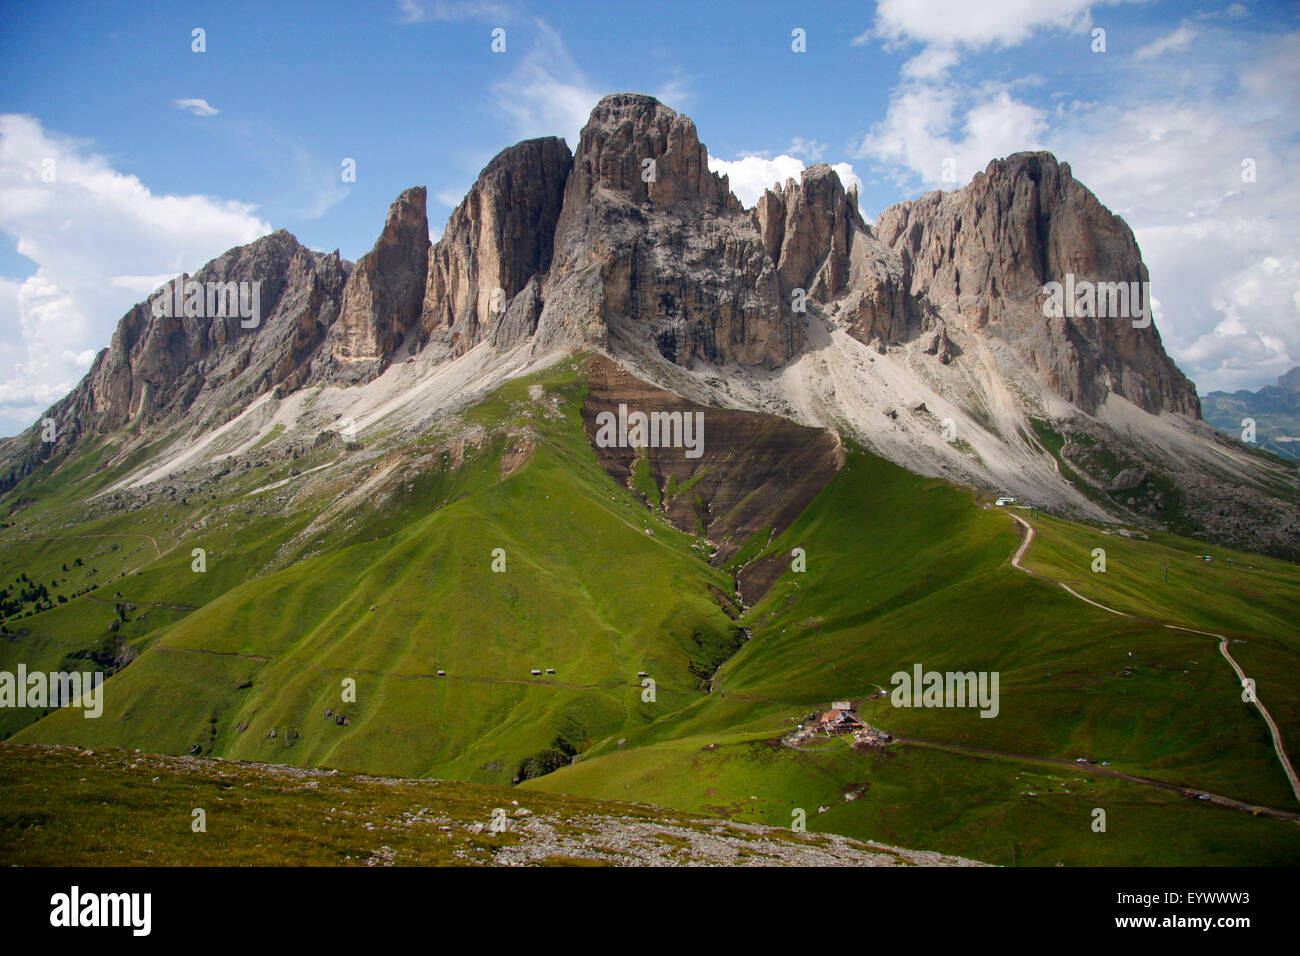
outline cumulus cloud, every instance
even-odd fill
[[[271,226],[257,218],[251,205],[199,195],[155,195],[135,177],[118,172],[87,144],[44,129],[38,120],[26,115],[0,114],[0,227],[36,267],[31,276],[0,278],[0,433],[13,433],[31,424],[35,416],[68,391],[84,373],[95,352],[109,343],[118,318],[162,279],[194,269],[232,247],[271,232]]]
[[[846,189],[856,189],[860,195],[862,191],[862,182],[850,164],[842,162],[830,165],[836,171],[842,183]]]
[[[211,106],[205,99],[199,98],[176,99],[173,104],[177,109],[186,110],[199,117],[209,117],[218,115],[221,111]]]
[[[894,167],[894,181],[906,186],[914,176],[926,187],[957,188],[986,166],[990,160],[1023,150],[1041,148],[1041,139],[1047,127],[1047,112],[1013,98],[1007,88],[987,86],[972,90],[955,84],[905,86],[895,91],[884,119],[874,125],[859,145],[855,155]]]
[[[711,171],[728,176],[730,188],[747,209],[754,206],[765,190],[784,183],[788,179],[799,181],[806,164],[796,157],[784,154],[774,158],[752,155],[729,161],[710,156],[707,164]],[[850,164],[841,162],[832,165],[846,189],[857,187],[861,192],[861,181]]]
[[[854,42],[860,45],[876,39],[892,43],[917,41],[945,48],[961,46],[976,49],[991,46],[1010,46],[1023,42],[1040,30],[1051,29],[1078,32],[1091,28],[1092,22],[1090,8],[1105,5],[1094,0],[878,0],[874,27],[855,38]]]
[[[728,176],[731,190],[747,209],[754,206],[765,190],[792,178],[798,182],[805,165],[801,159],[784,154],[773,159],[755,155],[750,155],[734,161],[728,161],[710,156],[707,164],[711,171]]]

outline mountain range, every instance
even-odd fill
[[[112,437],[122,458],[167,435],[173,448],[123,487],[238,452],[259,438],[269,421],[320,430],[322,418],[296,414],[308,397],[348,395],[337,407],[362,427],[428,415],[470,382],[478,389],[579,347],[605,352],[642,379],[709,407],[769,412],[802,424],[837,429],[910,470],[1016,495],[1079,517],[1144,522],[1242,547],[1295,556],[1299,537],[1294,472],[1221,436],[1204,422],[1195,389],[1164,352],[1157,329],[1123,317],[1045,316],[1046,284],[1072,275],[1082,282],[1145,283],[1149,280],[1131,231],[1048,153],[1019,154],[993,162],[966,187],[888,208],[869,226],[832,168],[817,164],[745,210],[709,164],[691,121],[646,96],[615,94],[596,106],[574,156],[560,138],[526,141],[490,161],[434,245],[429,242],[424,188],[410,188],[394,202],[375,247],[356,264],[308,250],[283,231],[230,251],[187,278],[202,283],[259,282],[263,320],[252,330],[236,318],[154,316],[147,300],[128,313],[81,383],[47,413],[60,440],[43,444],[39,425],[0,446],[0,475],[56,464],[87,436]]]
[[[1200,397],[1206,421],[1228,434],[1242,440],[1252,420],[1255,428],[1253,441],[1261,448],[1289,460],[1300,459],[1300,365],[1278,378],[1275,385],[1264,387],[1255,392],[1240,390],[1233,393],[1214,391]]]

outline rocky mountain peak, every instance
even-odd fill
[[[428,261],[429,240],[426,210],[426,188],[421,186],[406,190],[391,204],[382,233],[371,251],[359,260],[345,288],[340,317],[330,333],[330,352],[336,375],[346,380],[364,380],[378,374],[419,316]]]
[[[280,230],[227,251],[194,273],[180,275],[123,315],[108,347],[99,352],[82,381],[41,417],[54,421],[55,442],[41,442],[39,424],[9,443],[4,455],[18,471],[67,454],[84,434],[106,435],[130,427],[148,436],[154,428],[175,427],[194,433],[217,426],[240,412],[258,395],[275,388],[292,391],[302,383],[310,362],[335,319],[351,266],[337,252],[322,254],[306,249],[287,230]]]
[[[571,344],[608,348],[620,340],[636,348],[649,347],[676,364],[699,360],[774,367],[790,359],[802,343],[802,319],[782,307],[775,266],[766,254],[756,224],[730,192],[727,179],[708,170],[708,155],[690,120],[647,96],[619,94],[601,100],[583,130],[556,227],[553,258],[533,346],[540,351]]]
[[[380,243],[399,242],[408,236],[411,231],[423,225],[427,231],[427,217],[426,212],[427,190],[424,186],[410,187],[399,195],[390,206],[380,238]]]
[[[731,195],[727,179],[708,170],[708,151],[700,142],[693,122],[647,95],[624,93],[606,96],[594,108],[580,138],[566,202],[582,203],[596,189],[607,190],[635,204],[650,202],[658,206],[688,201],[718,210],[739,208],[739,202]]]
[[[1166,410],[1199,417],[1199,405],[1194,388],[1165,353],[1155,326],[1139,310],[1150,305],[1149,277],[1130,227],[1107,209],[1049,153],[1033,151],[993,161],[964,188],[951,192],[933,192],[883,211],[875,222],[876,235],[902,257],[907,291],[930,302],[946,320],[1008,341],[1057,394],[1088,412],[1094,412],[1112,391],[1150,412]],[[1069,289],[1114,286],[1116,296],[1097,295],[1088,314],[1047,315],[1045,285],[1053,281]]]
[[[833,167],[820,162],[764,194],[752,211],[745,212],[723,178],[708,171],[708,156],[691,120],[644,94],[607,95],[593,110],[573,156],[560,138],[529,139],[494,157],[449,220],[441,241],[428,249],[423,189],[409,190],[392,205],[381,238],[353,273],[331,345],[325,378],[360,382],[380,373],[400,344],[454,358],[486,340],[501,349],[531,338],[535,349],[641,342],[678,365],[699,360],[776,367],[794,358],[805,340],[805,298],[844,318],[851,335],[882,348],[928,335],[925,352],[947,364],[958,352],[949,334],[957,328],[1005,339],[1052,391],[1091,413],[1114,391],[1147,410],[1199,414],[1195,391],[1164,353],[1156,330],[1116,316],[1047,316],[1043,305],[1045,284],[1076,279],[1134,289],[1134,307],[1149,301],[1147,274],[1131,232],[1048,152],[1030,152],[994,160],[962,190],[929,194],[883,211],[872,230]]]
[[[421,340],[458,356],[490,336],[501,347],[514,344],[534,331],[540,308],[540,277],[550,269],[556,228],[573,159],[563,138],[550,137],[524,141],[499,153],[483,171],[465,199],[453,212],[442,236],[429,257],[420,318]]]
[[[804,170],[798,183],[791,179],[775,190],[766,190],[753,211],[763,237],[764,249],[776,265],[783,287],[787,289],[803,288],[819,299],[825,300],[845,290],[848,284],[848,261],[855,234],[868,241],[868,230],[857,209],[857,190],[847,191],[835,170],[827,164],[819,163]]]

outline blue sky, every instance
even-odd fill
[[[492,154],[524,137],[562,134],[571,144],[595,100],[616,91],[648,92],[693,118],[712,158],[748,205],[765,184],[822,159],[860,186],[865,216],[932,188],[957,188],[992,159],[1024,148],[1049,148],[1134,228],[1152,275],[1157,324],[1172,355],[1203,390],[1267,385],[1300,359],[1300,127],[1294,101],[1300,90],[1300,17],[1294,4],[1035,0],[883,0],[879,4],[525,2],[171,3],[8,3],[0,37],[0,434],[22,429],[78,380],[125,310],[163,276],[189,269],[272,228],[287,228],[307,245],[356,259],[373,245],[391,199],[410,185],[428,185],[433,236]],[[505,29],[506,52],[493,53],[491,30]],[[356,161],[356,182],[341,182],[341,162]],[[806,53],[791,50],[793,29],[806,32]],[[205,52],[192,51],[194,28],[205,30]],[[1254,159],[1255,181],[1241,181],[1245,159]]]

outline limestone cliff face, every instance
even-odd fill
[[[568,345],[652,347],[673,362],[780,367],[803,350],[809,310],[838,318],[853,336],[879,350],[919,339],[922,353],[946,364],[959,356],[950,332],[999,337],[1058,395],[1092,413],[1112,391],[1148,410],[1200,415],[1195,390],[1164,353],[1155,327],[1137,328],[1125,317],[1043,315],[1045,282],[1143,283],[1148,278],[1131,231],[1047,153],[1026,153],[993,162],[964,189],[932,193],[883,211],[872,229],[832,168],[822,163],[764,194],[753,210],[743,210],[724,178],[713,173],[692,121],[644,95],[620,94],[604,98],[594,109],[574,156],[559,138],[526,141],[494,157],[450,219],[441,241],[428,249],[423,189],[409,190],[394,205],[379,241],[350,279],[340,320],[331,333],[325,379],[359,381],[380,373],[401,343],[451,359],[486,341],[499,350],[530,340],[537,351]]]
[[[777,265],[778,275],[786,288],[804,288],[818,299],[827,300],[843,292],[849,284],[849,256],[854,240],[868,241],[867,229],[858,212],[856,191],[847,194],[838,176],[827,164],[818,164],[803,172],[799,183],[790,180],[776,191],[767,190],[756,210],[766,252]]]
[[[764,194],[753,210],[743,210],[724,177],[712,173],[692,121],[646,96],[618,93],[595,106],[575,154],[558,137],[525,141],[496,155],[450,218],[439,242],[430,246],[424,187],[410,188],[394,201],[375,247],[355,265],[307,251],[284,231],[224,254],[194,279],[260,282],[262,325],[243,329],[238,318],[155,317],[146,302],[129,311],[81,384],[49,412],[65,436],[190,415],[192,428],[227,418],[269,389],[285,394],[308,383],[357,383],[379,376],[401,348],[443,362],[481,345],[501,351],[528,342],[535,355],[558,347],[587,346],[634,355],[653,349],[672,362],[778,368],[803,353],[810,323],[831,319],[880,351],[917,342],[917,359],[960,363],[963,336],[997,337],[1058,395],[1091,413],[1113,392],[1148,410],[1200,416],[1194,388],[1165,354],[1157,330],[1114,317],[1043,317],[1043,285],[1055,281],[1145,283],[1147,274],[1131,231],[1048,153],[1026,153],[993,162],[966,187],[887,208],[869,227],[833,169],[821,163]],[[30,436],[3,449],[36,447]]]
[[[541,308],[540,284],[534,281],[550,269],[555,231],[573,158],[564,140],[553,137],[526,141],[502,152],[485,168],[463,202],[454,211],[441,238],[430,254],[420,314],[420,339],[457,356],[489,337],[497,347],[510,347],[533,333]]]
[[[802,322],[781,300],[775,265],[767,254],[756,224],[731,194],[726,178],[710,172],[692,122],[649,97],[623,93],[602,99],[582,133],[556,229],[553,260],[536,338],[539,349],[570,341],[606,347],[623,337],[650,342],[672,361],[687,365],[694,358],[774,367],[792,358],[802,345]]]
[[[329,349],[321,356],[315,374],[319,381],[364,382],[382,373],[398,348],[407,345],[413,352],[431,348],[439,358],[455,358],[487,339],[498,348],[507,348],[532,335],[542,308],[541,280],[551,265],[554,234],[573,157],[562,139],[552,137],[523,142],[498,154],[483,171],[463,202],[454,210],[438,243],[429,245],[425,187],[409,189],[391,207],[383,232],[374,249],[360,260],[349,283],[340,320],[331,332]]]
[[[804,170],[798,183],[788,180],[782,187],[764,192],[753,213],[763,238],[764,249],[776,266],[783,297],[788,302],[798,289],[822,305],[838,301],[851,333],[864,342],[898,343],[906,340],[922,321],[922,312],[905,291],[901,256],[877,239],[859,215],[856,189],[846,191],[837,173],[825,163]]]
[[[155,315],[152,297],[136,306],[122,318],[108,348],[100,352],[80,384],[44,416],[54,419],[62,447],[69,447],[79,435],[90,432],[108,433],[126,426],[148,426],[165,421],[218,424],[242,410],[252,400],[272,387],[291,390],[300,385],[309,361],[337,317],[350,266],[335,253],[324,255],[303,248],[292,235],[282,230],[224,254],[184,280],[198,282],[204,287],[203,310],[208,311],[208,283],[257,283],[258,323],[254,326],[230,308],[230,315]]]
[[[401,194],[391,206],[382,232],[373,249],[359,260],[347,284],[341,314],[330,335],[332,356],[342,368],[344,378],[369,378],[381,370],[420,316],[430,247],[426,209],[426,191],[424,187],[414,187]],[[348,375],[349,364],[355,368],[355,375]]]
[[[1023,153],[993,162],[965,188],[948,193],[933,192],[883,211],[876,222],[876,235],[902,257],[906,293],[930,302],[948,322],[960,322],[973,332],[1006,338],[1058,395],[1092,413],[1112,390],[1149,411],[1171,410],[1199,418],[1199,406],[1194,387],[1165,354],[1156,327],[1135,328],[1130,317],[1072,316],[1045,318],[1043,285],[1073,275],[1078,282],[1143,283],[1149,278],[1130,228],[1071,176],[1070,168],[1047,153]]]

